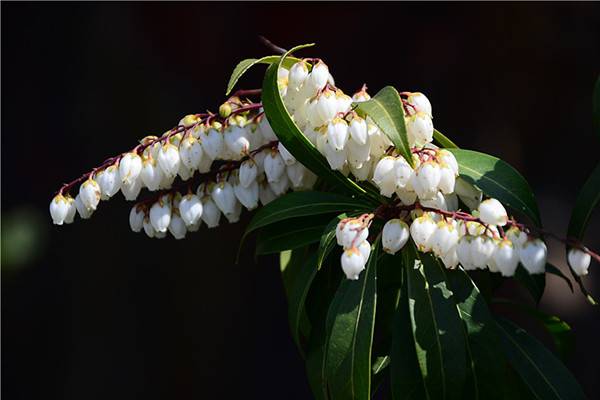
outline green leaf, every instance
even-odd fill
[[[495,322],[479,290],[466,272],[460,269],[446,271],[447,282],[454,295],[455,302],[467,333],[467,349],[469,373],[468,381],[464,398],[481,399],[502,399],[506,397],[502,393],[504,366],[504,356],[499,349],[499,342],[494,329]]]
[[[323,230],[327,224],[323,221],[327,221],[330,217],[323,218],[322,216],[315,216],[300,218],[296,218],[269,225],[261,230],[257,238],[256,245],[256,254],[260,255],[276,253],[286,250],[296,249],[319,241]]]
[[[299,192],[292,192],[275,200],[258,210],[250,222],[243,237],[245,237],[250,233],[258,229],[274,223],[287,220],[292,218],[351,211],[360,212],[370,212],[373,207],[368,203],[363,200],[349,197],[334,193],[305,191]]]
[[[529,217],[537,226],[542,225],[537,204],[533,193],[528,183],[514,168],[504,161],[492,156],[474,151],[458,149],[449,149],[455,156],[459,165],[459,173],[466,181],[479,187],[487,196],[495,198],[512,209]]]
[[[310,333],[310,325],[305,310],[305,301],[317,271],[316,264],[317,254],[313,253],[303,264],[291,288],[288,304],[288,316],[293,338],[302,355],[304,356],[303,345],[304,344],[302,338],[308,338]],[[302,327],[306,327],[303,332]]]
[[[380,244],[378,240],[373,246],[366,268],[357,281],[344,280],[339,288],[334,301],[336,306],[328,317],[332,322],[326,357],[326,371],[328,379],[328,384],[332,399],[369,399],[371,388],[371,349],[374,330],[377,293],[376,281],[378,253]]]
[[[295,281],[302,266],[306,259],[306,255],[309,249],[308,247],[298,249],[281,251],[280,256],[280,269],[283,283],[287,298],[289,299],[289,295],[294,282]]]
[[[542,273],[538,274],[531,274],[520,264],[519,264],[515,273],[514,277],[522,286],[528,290],[536,304],[539,304],[544,292],[545,288],[545,274]]]
[[[520,328],[508,321],[498,318],[496,326],[503,349],[509,361],[536,398],[541,400],[558,399],[564,400],[585,399],[583,391],[570,372],[558,359],[540,343]]]
[[[446,284],[443,268],[437,260],[430,255],[417,252],[411,241],[404,252],[406,259],[405,263],[407,271],[407,288],[409,300],[409,309],[416,352],[428,399],[448,399],[461,398],[466,378],[466,354],[464,330],[453,299],[453,295]]]
[[[547,263],[545,269],[547,274],[548,273],[554,275],[564,280],[567,284],[572,293],[574,292],[573,284],[572,283],[568,277],[559,269],[555,266],[549,263]]]
[[[451,140],[436,129],[434,129],[433,139],[440,147],[450,149],[450,148],[454,148],[458,149],[459,147]]]
[[[292,155],[311,171],[331,184],[339,184],[350,193],[365,196],[370,196],[376,205],[379,198],[376,194],[368,192],[355,182],[344,176],[341,172],[332,170],[327,161],[297,127],[286,109],[278,89],[277,80],[277,73],[279,65],[284,61],[289,53],[310,45],[295,47],[282,57],[279,64],[273,64],[268,68],[263,82],[262,99],[266,117],[274,131],[280,141]]]
[[[317,269],[320,269],[325,259],[330,253],[334,248],[337,243],[336,238],[336,229],[338,224],[342,219],[347,218],[347,214],[345,213],[339,215],[331,220],[328,224],[324,230],[320,240],[318,251],[317,265]]]
[[[573,239],[582,240],[591,216],[600,199],[600,163],[599,163],[581,189],[575,202],[568,228],[568,236]]]
[[[423,380],[420,370],[415,347],[409,308],[409,301],[406,275],[408,272],[408,266],[403,267],[403,278],[398,305],[395,311],[394,320],[392,331],[392,343],[390,356],[391,360],[390,367],[390,381],[392,394],[392,398],[396,400],[420,400],[426,398],[426,394]],[[404,260],[408,260],[404,250],[401,255]],[[402,257],[398,254],[398,258]]]
[[[414,167],[414,164],[408,140],[405,122],[405,114],[401,99],[396,89],[391,86],[387,86],[382,89],[372,98],[366,102],[353,103],[355,110],[362,116],[369,116],[374,123],[392,142],[400,154]]]
[[[278,63],[281,57],[282,56],[276,55],[271,56],[267,56],[257,59],[252,58],[243,60],[237,64],[233,71],[231,75],[227,86],[226,95],[229,95],[241,77],[252,67],[257,64],[265,64],[269,65],[274,63]],[[288,57],[284,62],[284,67],[288,69],[296,62],[301,60],[293,57]]]

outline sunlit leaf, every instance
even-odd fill
[[[281,57],[282,56],[276,55],[271,56],[267,56],[257,59],[252,58],[243,60],[237,64],[233,71],[231,75],[227,86],[226,95],[229,95],[239,80],[249,69],[255,65],[260,64],[269,64],[278,63]],[[288,57],[284,62],[284,67],[289,69],[292,65],[300,60],[296,58],[292,57]]]

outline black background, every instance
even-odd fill
[[[62,227],[52,226],[46,207],[59,184],[81,174],[106,158],[134,146],[137,139],[171,128],[184,114],[218,108],[230,73],[239,60],[271,53],[256,38],[261,33],[283,47],[314,41],[319,46],[303,54],[324,58],[340,86],[350,94],[366,81],[372,94],[385,85],[425,92],[433,103],[436,126],[462,146],[497,155],[514,165],[530,182],[538,198],[546,228],[564,234],[576,193],[598,160],[598,138],[591,129],[591,94],[600,69],[600,9],[598,4],[421,4],[363,3],[211,4],[107,3],[31,4],[2,2],[2,214],[3,226],[2,305],[2,391],[6,399],[180,399],[203,398],[310,398],[302,363],[293,345],[287,325],[286,306],[275,257],[252,258],[252,241],[244,248],[240,265],[233,262],[244,223],[190,235],[186,241],[152,240],[128,230],[129,207],[120,195],[102,205],[91,220]],[[567,363],[591,398],[600,394],[595,363],[600,357],[598,312],[554,277],[549,277],[542,309],[557,313],[573,326],[578,345]],[[19,264],[5,258],[5,219],[26,217],[39,239]],[[566,271],[563,248],[551,241],[550,261]],[[594,216],[587,237],[589,246],[600,248],[598,215]],[[598,298],[600,274],[597,263],[585,281]],[[246,88],[260,87],[262,70],[258,68],[241,81]],[[527,302],[527,295],[511,286],[505,291]]]

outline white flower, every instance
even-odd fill
[[[449,151],[444,149],[440,149],[437,153],[437,156],[441,163],[446,165],[454,172],[455,176],[458,176],[459,172],[459,168],[456,159],[453,154]]]
[[[568,261],[569,265],[573,271],[577,276],[582,276],[588,274],[588,270],[591,260],[591,255],[579,249],[575,248],[571,248],[568,253]]]
[[[131,201],[135,200],[141,191],[142,185],[141,179],[139,178],[133,181],[122,182],[121,186],[121,190],[126,200]]]
[[[278,151],[272,151],[264,158],[264,168],[265,172],[268,182],[274,182],[279,180],[285,171],[285,164]]]
[[[341,239],[342,245],[345,249],[349,249],[361,243],[367,239],[369,234],[368,228],[366,227],[360,222],[356,220],[350,220],[345,222],[341,234]]]
[[[295,163],[286,167],[286,173],[290,181],[293,188],[296,189],[302,187],[307,169],[300,163]]]
[[[360,272],[364,270],[365,268],[366,261],[360,252],[356,247],[352,248],[344,251],[341,257],[341,262],[342,268],[347,278],[353,280],[358,280],[359,278]]]
[[[361,167],[358,167],[358,168],[351,164],[349,166],[351,173],[353,174],[357,181],[365,181],[369,179],[373,165],[374,164],[372,159],[368,161],[363,163]]]
[[[419,112],[407,118],[406,119],[406,126],[408,139],[410,146],[421,146],[432,141],[433,139],[433,135],[434,127],[430,116],[423,112]]]
[[[202,203],[200,199],[197,195],[191,194],[186,194],[181,200],[178,207],[180,215],[183,220],[187,226],[195,225],[201,218],[203,211],[203,207]]]
[[[342,151],[344,148],[348,140],[348,125],[345,120],[339,118],[335,118],[327,125],[327,133],[328,143],[334,151]]]
[[[97,182],[90,178],[88,178],[80,187],[79,194],[82,202],[85,207],[91,210],[96,210],[98,204],[100,200],[101,195],[100,188]]]
[[[493,198],[484,200],[478,207],[479,214],[479,218],[486,224],[497,226],[502,226],[506,224],[508,220],[507,212],[501,203],[497,200]]]
[[[213,160],[221,158],[225,145],[223,135],[220,131],[214,128],[210,128],[202,139],[201,144],[203,149],[205,153],[209,158]]]
[[[267,205],[278,197],[275,195],[270,187],[270,185],[265,182],[261,182],[259,186],[259,197],[260,201],[263,205]]]
[[[394,254],[404,247],[410,236],[409,227],[405,222],[399,219],[392,219],[387,221],[382,230],[382,241],[383,251],[390,254]]]
[[[237,201],[234,192],[232,185],[226,181],[221,181],[213,186],[211,193],[212,198],[214,202],[217,206],[225,215],[234,213]]]
[[[396,188],[405,188],[407,184],[409,184],[414,171],[410,165],[404,157],[400,156],[396,158],[394,165],[395,179]]]
[[[456,179],[454,191],[460,199],[466,204],[469,209],[473,210],[477,209],[482,199],[482,192],[477,189],[472,185],[466,182],[464,179],[459,178]]]
[[[275,133],[269,123],[266,117],[267,116],[263,116],[259,123],[258,128],[260,133],[267,142],[270,142],[278,140],[278,139]]]
[[[297,90],[303,85],[309,74],[307,65],[305,61],[301,60],[293,65],[289,70],[288,81],[288,88],[290,89]]]
[[[459,234],[457,229],[451,224],[443,220],[437,223],[437,227],[435,231],[432,235],[430,239],[430,243],[433,251],[438,256],[442,257],[457,246],[459,239]]]
[[[435,222],[429,214],[425,213],[420,217],[414,219],[410,227],[411,236],[417,247],[420,251],[427,252],[431,250],[431,246],[430,239],[437,227]]]
[[[236,184],[234,187],[234,193],[237,198],[241,204],[249,210],[252,210],[258,207],[259,195],[259,189],[257,181],[253,181],[252,184],[247,187],[245,187],[240,184]]]
[[[474,267],[481,269],[484,269],[487,265],[494,252],[495,248],[494,241],[486,236],[475,236],[471,242],[471,261]]]
[[[510,240],[504,239],[498,243],[492,257],[493,263],[497,269],[503,276],[508,277],[513,276],[519,263],[519,252]]]
[[[250,142],[247,136],[246,130],[242,127],[238,125],[231,125],[225,130],[224,137],[225,143],[228,149],[237,157],[242,156],[247,154],[250,148]]]
[[[427,161],[420,165],[412,176],[411,183],[414,190],[420,199],[430,199],[436,195],[441,177],[440,168],[438,164],[432,161]]]
[[[178,173],[181,162],[178,149],[174,145],[169,143],[165,143],[161,148],[158,153],[157,160],[159,166],[163,172],[166,176],[175,177]]]
[[[190,232],[197,232],[201,226],[202,222],[202,221],[200,218],[195,224],[187,226],[187,231]]]
[[[453,247],[455,248],[450,249],[447,253],[440,257],[443,263],[447,269],[455,269],[458,264],[459,264],[459,260],[457,252],[457,246]]]
[[[335,116],[337,112],[337,101],[336,96],[334,92],[326,88],[317,98],[317,102],[314,111],[319,116],[320,120],[319,119],[320,124],[316,126],[318,126],[327,123],[332,120]]]
[[[531,274],[543,273],[545,270],[545,266],[547,258],[547,248],[544,242],[539,239],[534,239],[523,244],[520,249],[520,260],[527,271]]]
[[[329,164],[331,169],[341,171],[343,171],[345,165],[347,161],[347,155],[345,150],[337,151],[332,148],[327,144],[326,144],[324,153],[327,160]]]
[[[283,174],[279,179],[275,181],[269,182],[269,185],[272,191],[276,196],[280,196],[284,194],[289,188],[290,187],[290,183],[289,179],[286,174]]]
[[[143,183],[149,190],[154,191],[158,190],[162,181],[163,181],[164,175],[161,168],[158,167],[155,160],[151,158],[144,160],[142,170],[140,174],[140,178]]]
[[[166,232],[170,223],[171,219],[172,212],[171,207],[171,203],[167,196],[163,196],[159,201],[155,202],[150,209],[149,215],[151,223],[156,232]]]
[[[440,210],[447,211],[448,209],[446,202],[446,198],[441,192],[437,192],[435,196],[433,198],[429,199],[421,200],[420,202],[422,206],[436,209]]]
[[[143,225],[145,214],[142,208],[137,205],[134,205],[131,210],[129,216],[129,221],[130,227],[133,232],[141,232]]]
[[[68,195],[66,198],[68,209],[67,207],[67,212],[66,216],[64,220],[64,223],[69,224],[74,222],[74,220],[76,213],[76,208],[75,201],[72,197]]]
[[[348,164],[352,167],[357,169],[362,167],[364,163],[370,160],[370,146],[368,143],[363,145],[356,144],[354,141],[349,140],[346,145],[346,153]]]
[[[229,214],[225,214],[225,216],[229,223],[236,223],[239,221],[241,214],[242,210],[242,206],[241,203],[236,200],[233,212]]]
[[[396,189],[396,194],[400,200],[403,205],[410,205],[414,204],[417,199],[417,196],[415,192],[406,190],[404,189]]]
[[[206,224],[208,228],[213,228],[218,226],[221,215],[221,211],[219,209],[213,201],[209,196],[205,196],[202,200],[203,210],[201,217]]]
[[[390,156],[386,156],[381,159],[377,164],[374,171],[372,180],[380,189],[381,194],[385,196],[389,197],[393,194],[396,189],[396,182],[395,165],[396,159]]]
[[[239,179],[240,183],[243,187],[247,187],[254,182],[255,182],[258,174],[258,169],[256,164],[254,160],[249,159],[241,163],[239,170]]]
[[[154,238],[156,234],[156,232],[154,228],[147,217],[143,221],[143,229],[146,234],[149,238]]]
[[[120,159],[119,164],[119,176],[123,183],[129,183],[137,180],[142,168],[142,161],[139,155],[135,152],[131,152],[126,154]]]
[[[324,62],[320,61],[313,66],[312,70],[309,75],[305,82],[313,91],[313,93],[324,88],[328,81],[330,76],[328,66]]]
[[[440,191],[444,194],[450,194],[454,192],[455,184],[456,180],[456,176],[452,168],[446,164],[442,164],[440,171],[440,179],[438,187]]]
[[[171,219],[168,228],[169,231],[177,241],[185,238],[187,231],[186,225],[183,220],[178,214],[174,212],[171,217]]]
[[[430,117],[432,117],[432,108],[430,102],[425,95],[419,92],[414,92],[409,95],[407,100],[409,104],[414,106],[418,112],[422,112],[426,114]]]
[[[283,160],[286,165],[291,165],[297,162],[295,158],[284,146],[280,141],[278,144],[278,149],[279,153]]]
[[[119,175],[119,171],[117,166],[113,164],[105,169],[96,174],[95,178],[100,188],[101,192],[101,200],[107,200],[119,191],[121,184],[121,180]]]
[[[179,168],[177,174],[180,176],[183,181],[185,181],[189,179],[193,176],[194,172],[194,171],[190,169],[181,162],[180,161]]]
[[[204,151],[203,151],[201,143],[193,137],[194,136],[189,135],[180,143],[179,148],[179,153],[181,160],[182,164],[190,170],[194,170],[198,169],[201,164],[203,156]]]
[[[75,197],[75,206],[77,210],[78,213],[82,219],[86,219],[90,218],[94,211],[95,210],[88,209],[83,203],[79,194]]]
[[[458,260],[465,270],[473,270],[477,268],[473,263],[472,254],[472,244],[473,236],[465,235],[459,239],[456,249]]]
[[[54,224],[59,225],[63,225],[69,211],[69,204],[66,197],[61,194],[57,194],[52,200],[49,208],[52,220]]]
[[[357,247],[358,249],[365,261],[365,264],[368,260],[370,255],[371,250],[371,246],[369,242],[367,240],[363,240]]]
[[[520,248],[521,247],[526,243],[528,239],[528,235],[515,226],[513,226],[507,230],[506,233],[507,238],[513,243],[516,248]]]
[[[362,118],[358,116],[354,116],[350,123],[349,128],[350,139],[358,145],[363,145],[367,144],[369,138],[367,129],[367,125],[366,121]]]

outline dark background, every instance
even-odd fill
[[[92,219],[59,228],[52,225],[47,209],[52,195],[61,183],[81,174],[106,158],[134,146],[138,138],[170,129],[184,114],[218,108],[231,70],[239,60],[271,53],[256,38],[261,33],[283,47],[314,41],[319,46],[303,54],[321,57],[329,64],[338,85],[351,93],[366,81],[373,93],[387,84],[426,93],[433,103],[436,126],[462,146],[497,155],[514,165],[530,182],[538,198],[546,227],[564,235],[576,193],[598,160],[598,138],[591,129],[591,93],[600,69],[600,9],[598,4],[394,4],[388,3],[182,4],[32,4],[2,2],[2,392],[6,399],[180,399],[203,398],[310,398],[302,363],[288,332],[285,300],[275,257],[252,258],[252,241],[245,247],[240,265],[232,262],[245,223],[192,234],[185,241],[151,240],[128,229],[129,206],[119,194],[111,203],[103,203]],[[590,397],[599,398],[600,388],[595,364],[600,357],[598,312],[554,277],[549,277],[542,309],[556,313],[573,326],[578,345],[567,363]],[[563,248],[551,241],[550,261],[566,271]],[[598,214],[591,222],[587,244],[600,249]],[[598,264],[585,281],[597,298],[600,293]],[[262,70],[258,68],[243,79],[245,88],[260,87]],[[513,288],[514,296],[528,301],[527,295]]]

